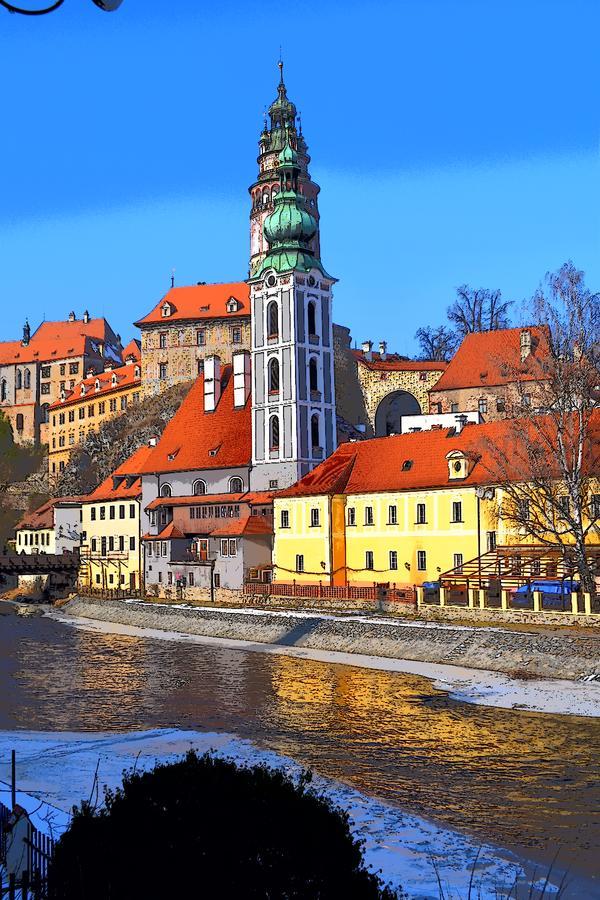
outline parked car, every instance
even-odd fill
[[[533,593],[538,591],[541,595],[542,609],[570,610],[570,595],[580,589],[580,584],[572,579],[538,579],[514,589],[511,596],[511,606],[533,608]]]

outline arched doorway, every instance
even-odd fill
[[[377,437],[401,433],[401,416],[416,415],[421,414],[421,408],[419,403],[413,395],[405,391],[398,391],[388,394],[380,403],[375,414],[375,433]]]

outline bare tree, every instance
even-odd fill
[[[502,488],[504,496],[500,516],[508,526],[542,544],[559,549],[565,561],[570,561],[585,591],[595,590],[594,568],[589,555],[590,535],[600,533],[600,428],[598,351],[600,347],[600,297],[585,286],[584,275],[568,261],[556,273],[549,273],[531,301],[533,319],[548,330],[548,347],[536,385],[536,409],[530,405],[530,383],[519,380],[516,372],[517,396],[513,411],[515,417],[509,426],[510,438],[505,445],[490,447],[495,479]]]
[[[503,301],[501,291],[482,288],[474,289],[465,284],[457,288],[457,298],[447,310],[448,319],[452,323],[458,335],[462,337],[470,333],[506,328],[509,323],[508,311],[512,301]]]
[[[420,347],[422,360],[443,361],[448,362],[452,356],[456,349],[457,343],[456,335],[448,328],[442,325],[437,327],[429,326],[420,327],[416,332],[415,337],[419,343]]]

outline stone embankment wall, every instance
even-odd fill
[[[394,619],[371,618],[263,611],[256,612],[228,609],[203,609],[139,601],[127,602],[75,598],[60,610],[76,616],[146,628],[285,646],[290,646],[456,665],[535,677],[574,679],[600,674],[600,636],[590,633],[508,631],[500,628],[465,627]]]

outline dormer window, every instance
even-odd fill
[[[167,317],[171,316],[173,309],[172,305],[168,302],[165,302],[162,307],[161,310],[162,317],[166,318]]]
[[[84,384],[82,384],[80,394],[81,392],[81,396],[85,396],[86,392],[86,385]]]
[[[136,378],[140,378],[141,374],[141,370],[139,365],[136,365],[134,369],[134,377]]]
[[[100,383],[99,379],[96,379],[95,384],[95,391],[97,392],[99,391],[101,386]]]
[[[469,457],[462,451],[457,450],[449,452],[446,457],[449,469],[449,480],[458,480],[465,479],[470,473],[471,466]]]
[[[114,373],[113,373],[111,381],[112,386],[115,387],[117,384],[117,375]]]
[[[226,308],[228,313],[234,313],[240,310],[240,303],[236,298],[232,296],[227,300]]]

